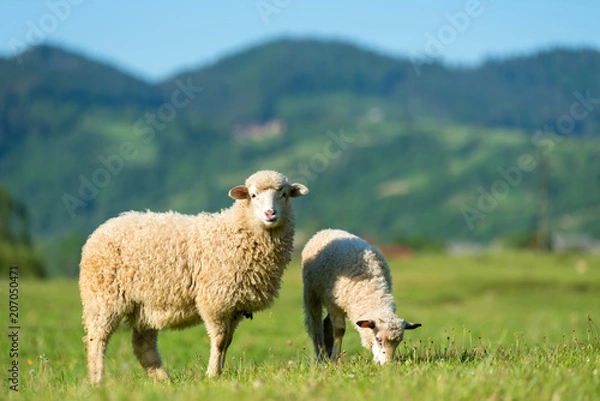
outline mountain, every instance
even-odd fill
[[[91,109],[105,109],[116,110],[130,108],[138,109],[159,104],[163,100],[159,89],[107,66],[57,48],[40,46],[15,59],[0,59],[0,105],[2,112],[0,123],[0,155],[18,145],[28,135],[61,135],[66,133]]]
[[[438,64],[419,64],[413,61],[386,56],[344,42],[307,40],[280,40],[240,52],[207,67],[182,73],[174,79],[191,79],[206,89],[202,97],[189,108],[190,112],[214,115],[236,122],[271,118],[277,115],[277,105],[283,98],[339,93],[377,97],[408,113],[420,116],[450,119],[477,125],[534,130],[541,128],[569,110],[574,98],[573,91],[600,93],[600,81],[596,72],[600,69],[600,53],[593,50],[578,50],[556,49],[520,57],[492,60],[477,68],[448,68]],[[590,117],[578,122],[575,133],[599,132],[600,118],[596,113]],[[171,78],[162,85],[168,93],[173,87]]]
[[[87,235],[104,220],[128,209],[178,210],[183,212],[216,211],[231,204],[226,191],[260,168],[274,168],[307,185],[312,192],[297,203],[299,243],[320,228],[332,226],[349,229],[381,243],[458,240],[482,241],[531,234],[535,229],[542,200],[548,199],[552,232],[586,232],[600,238],[600,78],[600,52],[587,49],[552,49],[525,56],[491,60],[475,68],[449,67],[438,63],[428,64],[392,57],[339,41],[281,39],[230,55],[210,65],[178,74],[156,85],[145,82],[105,64],[50,45],[34,48],[17,59],[0,59],[0,183],[28,207],[33,236],[43,248],[49,275],[76,273],[80,247]]]

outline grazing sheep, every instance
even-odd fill
[[[359,237],[342,230],[327,229],[316,233],[305,246],[302,252],[305,321],[308,332],[313,342],[317,358],[321,359],[325,356],[335,360],[340,355],[342,339],[345,333],[345,318],[347,317],[356,324],[364,347],[373,350],[374,361],[382,365],[392,360],[396,348],[403,338],[404,330],[412,330],[422,325],[408,322],[395,314],[395,305],[391,290],[391,277],[389,267],[380,252]],[[323,306],[327,309],[328,315],[321,322]]]
[[[79,284],[82,302],[89,375],[92,382],[98,383],[103,375],[105,352],[109,338],[124,316],[133,330],[132,341],[134,353],[149,376],[157,380],[169,380],[157,349],[158,330],[170,328],[180,329],[204,322],[211,341],[207,375],[213,378],[221,373],[234,331],[242,319],[270,306],[278,295],[282,275],[293,254],[294,214],[289,197],[303,197],[309,190],[302,184],[290,184],[285,176],[275,171],[259,171],[248,178],[244,184],[230,189],[229,196],[237,201],[229,208],[213,214],[184,215],[177,213],[127,212],[104,223],[91,234],[82,250]]]

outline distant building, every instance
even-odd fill
[[[489,251],[489,247],[485,244],[473,242],[461,241],[449,241],[446,245],[446,253],[452,255],[466,255],[479,254],[484,253]]]
[[[584,233],[554,233],[551,240],[552,242],[552,249],[556,252],[563,252],[574,251],[594,253],[600,253],[600,241],[588,234]]]
[[[286,132],[287,128],[285,121],[278,119],[270,120],[264,123],[252,123],[244,125],[240,125],[236,126],[233,132],[234,139],[242,140],[247,140],[258,141],[283,135]]]
[[[382,245],[377,247],[386,259],[396,259],[407,258],[413,255],[413,251],[410,247],[402,245]]]

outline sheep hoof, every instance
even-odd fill
[[[164,369],[160,368],[155,368],[151,369],[148,369],[147,372],[148,376],[156,381],[165,382],[171,382],[170,378]]]

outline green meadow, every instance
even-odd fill
[[[0,281],[0,293],[2,297],[1,321],[6,333],[0,339],[0,362],[3,374],[2,399],[61,400],[181,400],[194,399],[237,400],[420,400],[600,400],[600,256],[569,254],[500,253],[471,256],[419,255],[399,260],[390,260],[398,315],[424,326],[406,334],[393,363],[382,367],[372,364],[370,351],[361,347],[358,333],[348,325],[341,362],[316,365],[311,344],[303,325],[301,272],[298,260],[292,262],[285,274],[281,292],[273,307],[240,324],[229,351],[224,375],[216,380],[204,376],[209,350],[209,341],[203,326],[160,334],[159,345],[166,367],[173,380],[171,384],[156,383],[146,378],[131,349],[129,329],[123,324],[113,336],[107,352],[105,380],[99,388],[90,387],[87,379],[85,350],[82,343],[81,308],[76,280],[33,281],[22,278],[18,283],[18,359],[10,356],[14,343],[9,336],[9,280]],[[11,390],[9,378],[13,360],[18,361],[18,392]]]

